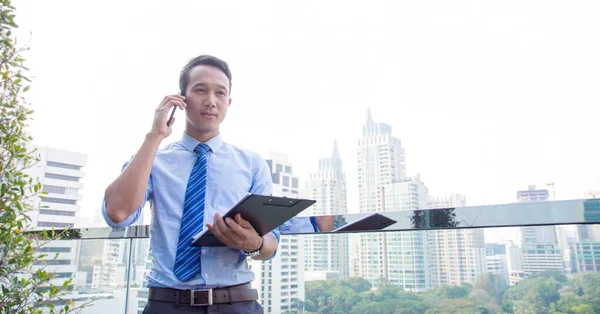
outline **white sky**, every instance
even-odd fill
[[[302,180],[317,167],[317,159],[330,156],[334,137],[338,142],[348,180],[350,212],[357,211],[356,151],[368,105],[376,121],[392,124],[394,135],[402,139],[405,148],[408,175],[419,173],[433,195],[460,193],[466,195],[469,205],[515,202],[517,190],[554,180],[558,199],[581,198],[585,192],[600,185],[600,149],[598,132],[600,67],[600,1],[303,1],[295,4],[257,1],[68,1],[16,1],[17,21],[24,33],[33,33],[20,39],[33,49],[27,54],[27,64],[35,77],[29,97],[36,112],[32,126],[35,144],[88,153],[82,215],[86,217],[98,212],[105,187],[118,175],[122,163],[135,153],[150,127],[155,108],[166,94],[178,92],[178,71],[189,58],[207,52],[228,61],[233,73],[233,102],[222,130],[225,140],[265,155],[270,149],[288,154]],[[183,130],[181,111],[172,136],[164,143],[176,140]]]

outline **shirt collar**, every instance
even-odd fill
[[[189,135],[184,131],[181,140],[181,142],[186,149],[191,152],[194,152],[195,147],[201,142],[199,141]],[[223,144],[223,139],[220,133],[206,142],[204,142],[210,149],[213,153],[217,152]]]

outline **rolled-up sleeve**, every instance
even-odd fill
[[[116,223],[108,217],[107,212],[106,199],[103,199],[102,204],[101,211],[104,219],[108,226],[116,230],[124,229],[124,228],[129,226],[136,222],[139,218],[146,203],[150,198],[152,194],[152,181],[150,176],[148,183],[146,188],[145,197],[142,203],[136,211],[129,216],[124,220],[118,223]],[[126,168],[129,163],[130,162],[126,162],[122,168],[122,172]]]

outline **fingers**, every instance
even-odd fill
[[[243,220],[239,215],[235,217],[235,220],[230,218],[222,218],[219,213],[216,213],[214,217],[212,225],[206,224],[209,229],[215,236],[227,246],[231,248],[240,249],[246,246],[249,236],[249,229],[256,233],[252,227],[248,228],[239,224],[236,220],[243,223],[247,223],[247,221]]]
[[[171,96],[166,96],[157,108],[156,111],[160,112],[164,112],[170,109],[171,107],[176,106],[180,109],[183,110],[188,106],[185,102],[185,98],[184,96],[176,95],[169,95]]]
[[[218,225],[221,232],[228,238],[235,242],[243,239],[244,235],[244,229],[231,218],[227,218],[223,219],[217,212],[216,216],[218,220],[216,224]]]
[[[178,99],[182,101],[184,101],[186,97],[178,94],[174,94],[172,95],[165,96],[165,97],[162,102],[163,103],[164,103],[169,99]]]
[[[217,219],[216,214],[212,225],[207,223],[206,225],[215,237],[225,244],[225,245],[230,246],[231,244],[230,240],[227,237],[224,233],[219,224],[218,222],[217,224]]]
[[[252,225],[246,220],[241,217],[241,214],[238,213],[235,217],[235,222],[240,226],[245,229],[251,228],[253,229]]]
[[[217,228],[219,233],[220,237],[219,239],[224,242],[227,246],[236,246],[240,240],[240,235],[236,232],[229,226],[228,226],[228,222],[230,222],[233,224],[235,224],[232,219],[227,218],[228,220],[227,224],[222,218],[219,213],[215,213],[213,225]],[[236,225],[238,228],[240,227]]]
[[[163,110],[168,109],[176,105],[179,109],[184,110],[187,106],[187,105],[184,100],[186,100],[184,99],[179,98],[184,96],[180,96],[176,95],[178,96],[167,96],[163,101],[159,107],[159,110]]]
[[[244,233],[244,228],[239,224],[237,222],[230,218],[226,218],[226,222],[232,231],[239,235],[243,235]]]
[[[174,123],[174,114],[177,108],[184,110],[188,106],[185,102],[185,97],[180,95],[170,95],[166,96],[155,110],[154,118],[151,131],[156,133],[164,138],[168,137],[171,133],[171,127]],[[170,108],[173,108],[171,113],[169,114]]]

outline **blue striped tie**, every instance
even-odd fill
[[[193,236],[203,229],[205,196],[207,173],[207,161],[206,154],[210,148],[205,144],[201,143],[193,150],[199,155],[192,169],[186,191],[178,244],[174,268],[174,273],[182,282],[186,282],[200,272],[200,254],[201,248],[191,246]]]

